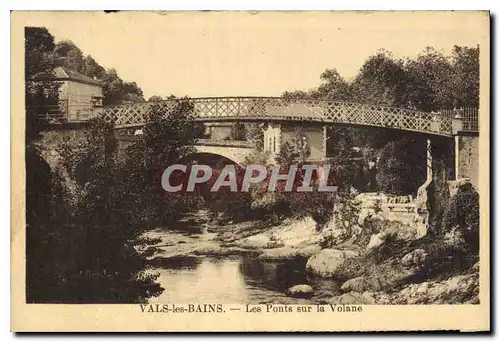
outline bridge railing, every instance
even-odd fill
[[[478,108],[472,107],[464,107],[466,108],[452,109],[446,109],[440,111],[442,115],[448,116],[452,118],[456,117],[460,117],[462,119],[463,127],[463,131],[474,132],[479,131],[479,112]]]
[[[402,108],[357,103],[341,102],[317,99],[289,99],[278,97],[218,97],[214,98],[199,98],[185,99],[193,104],[195,120],[203,121],[246,120],[309,121],[353,124],[393,128],[434,134],[447,135],[452,135],[452,116],[447,113],[431,113]],[[104,107],[104,119],[114,123],[118,128],[135,127],[145,123],[149,109],[159,102],[144,102],[114,106]],[[160,101],[166,116],[171,114],[179,100]],[[472,123],[469,127],[475,127]]]

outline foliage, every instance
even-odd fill
[[[249,155],[245,157],[245,161],[243,163],[244,166],[247,166],[253,164],[263,165],[267,165],[269,159],[270,153],[267,151],[258,151],[260,150],[253,152]]]
[[[52,172],[32,143],[27,148],[27,302],[93,303],[132,303],[145,301],[149,297],[158,295],[163,289],[155,282],[157,275],[149,273],[146,258],[149,244],[159,242],[144,237],[143,233],[158,223],[169,225],[175,223],[182,213],[193,208],[197,203],[194,198],[165,193],[161,187],[161,173],[164,167],[191,152],[199,126],[190,120],[192,105],[187,99],[177,101],[169,119],[165,118],[163,105],[152,106],[149,114],[151,121],[144,127],[141,139],[128,148],[123,160],[119,159],[113,127],[100,119],[93,119],[78,144],[68,140],[60,149],[63,170],[77,188],[70,197],[57,172]]]
[[[462,236],[467,247],[472,253],[477,253],[479,249],[479,196],[470,183],[466,183],[458,188],[457,192],[449,201],[444,211],[441,232],[442,234],[451,233],[455,230]]]
[[[275,158],[277,163],[282,169],[287,170],[289,169],[291,165],[297,162],[299,158],[299,154],[290,142],[286,141],[281,145],[279,153],[277,154]]]
[[[335,69],[327,69],[320,76],[320,84],[317,88],[306,91],[301,90],[284,92],[282,97],[286,99],[309,99],[313,98],[392,106],[425,111],[434,111],[442,109],[466,107],[479,107],[479,47],[455,46],[450,56],[446,56],[441,52],[429,47],[415,58],[395,59],[389,51],[381,50],[367,58],[354,79],[347,83]],[[422,170],[416,170],[415,165],[423,165],[420,158],[425,150],[418,140],[414,145],[404,140],[404,133],[390,129],[373,129],[345,127],[337,128],[331,127],[327,147],[327,155],[332,158],[339,153],[335,150],[344,145],[346,151],[350,148],[357,147],[381,150],[382,164],[377,166],[377,181],[380,190],[396,194],[414,192],[422,182]],[[342,178],[361,173],[352,166],[343,169],[350,170]],[[409,187],[404,187],[401,183],[405,176],[412,180]],[[396,152],[392,157],[388,154],[389,150]],[[363,184],[356,184],[357,188],[363,189]],[[362,177],[356,177],[363,183]],[[356,183],[352,179],[348,182]]]
[[[156,102],[163,101],[163,98],[162,97],[157,95],[154,95],[152,96],[146,101],[151,102]]]
[[[256,123],[249,123],[244,126],[246,126],[245,135],[245,140],[255,143],[257,150],[262,151],[264,146],[264,134],[263,129],[260,124]]]
[[[235,123],[232,128],[232,139],[235,140],[246,140],[247,135],[246,132],[246,127],[243,123],[239,122],[237,123]]]
[[[53,295],[58,290],[64,275],[70,266],[68,259],[68,244],[71,240],[65,236],[72,233],[71,224],[71,212],[68,207],[67,197],[62,186],[62,182],[50,168],[41,155],[35,144],[28,144],[26,150],[26,292],[26,299],[27,303],[53,301],[58,299]]]
[[[327,148],[329,152],[328,158],[330,161],[331,172],[335,175],[336,184],[340,192],[348,193],[352,187],[358,188],[362,188],[367,181],[363,177],[359,175],[361,165],[355,160],[356,154],[353,148],[354,146],[352,132],[341,128],[333,127],[329,127],[329,138],[327,142]]]
[[[356,102],[403,107],[407,104],[406,95],[407,89],[407,84],[403,61],[393,59],[391,55],[386,51],[379,51],[376,55],[372,56],[367,59],[354,80],[351,85],[352,98],[356,98]]]
[[[158,102],[149,107],[147,124],[143,128],[143,133],[136,142],[127,148],[123,165],[127,178],[128,186],[136,191],[144,206],[143,215],[149,217],[148,224],[163,223],[167,224],[174,222],[185,211],[191,209],[193,204],[197,202],[194,198],[184,195],[166,193],[161,186],[161,176],[166,167],[179,161],[183,157],[194,152],[194,144],[204,127],[193,121],[193,104],[187,99],[179,99],[173,103],[174,108],[170,108],[172,103]],[[170,116],[165,117],[167,106],[170,111]]]
[[[28,143],[38,138],[41,123],[38,119],[39,115],[44,113],[47,107],[57,108],[60,83],[49,81],[50,77],[53,73],[54,64],[53,60],[54,38],[45,28],[29,27],[25,27],[25,94],[26,116],[26,142]],[[43,74],[43,77],[39,77],[36,81],[32,79]]]
[[[326,69],[320,76],[321,83],[317,90],[310,91],[311,97],[316,98],[321,98],[336,101],[348,101],[351,97],[350,91],[351,91],[349,83],[344,80],[340,75],[336,69]]]
[[[390,142],[380,151],[380,159],[378,165],[377,181],[380,190],[387,194],[398,195],[404,195],[414,193],[423,182],[426,176],[425,149],[425,140],[416,138],[414,139],[406,138],[396,142]]]

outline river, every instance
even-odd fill
[[[272,261],[259,259],[256,255],[241,252],[236,255],[222,256],[195,255],[183,252],[209,245],[212,249],[219,243],[216,238],[216,234],[204,232],[191,226],[187,231],[173,231],[160,228],[150,232],[149,236],[162,239],[160,247],[164,257],[156,259],[151,271],[160,275],[157,280],[164,289],[160,296],[149,298],[149,303],[210,303],[233,304],[264,304],[269,303],[292,304],[304,304],[325,303],[333,296],[339,294],[339,284],[331,280],[319,278],[309,278],[305,272],[305,264],[307,260],[299,257],[289,260]],[[314,289],[314,295],[309,299],[288,297],[284,292],[290,287],[299,284],[310,284]]]

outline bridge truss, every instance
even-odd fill
[[[168,100],[159,102],[166,116],[170,115],[175,109],[179,101],[190,101],[193,105],[193,115],[195,120],[203,122],[267,121],[299,121],[332,123],[381,127],[411,131],[437,135],[452,136],[452,126],[453,112],[432,113],[378,105],[320,100],[289,99],[273,97],[217,97],[215,98],[196,98],[177,100]],[[147,122],[148,113],[152,106],[158,105],[158,102],[145,102],[104,107],[103,116],[105,120],[114,124],[116,128],[139,128]],[[474,127],[477,127],[477,115],[476,115]]]

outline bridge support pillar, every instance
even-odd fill
[[[427,139],[426,146],[426,178],[425,182],[421,185],[417,191],[417,197],[415,203],[415,221],[417,225],[417,230],[418,238],[426,235],[429,227],[430,209],[429,210],[431,195],[432,188],[431,184],[433,183],[433,167],[432,144],[430,139]]]
[[[477,132],[463,132],[463,131],[454,136],[455,154],[455,180],[463,178],[469,178],[473,186],[478,190],[479,174],[479,137]]]
[[[454,168],[455,180],[463,178],[469,178],[473,186],[478,190],[479,172],[479,132],[469,132],[463,130],[463,120],[459,113],[452,119],[452,132],[454,136],[454,144],[455,148],[454,159]]]
[[[298,125],[294,123],[280,124],[270,123],[264,131],[264,151],[270,152],[270,161],[275,163],[275,157],[281,152],[283,145],[288,143],[290,147],[299,153],[307,151],[306,161],[313,163],[317,163],[324,162],[326,154],[326,126],[318,123],[301,123]]]

